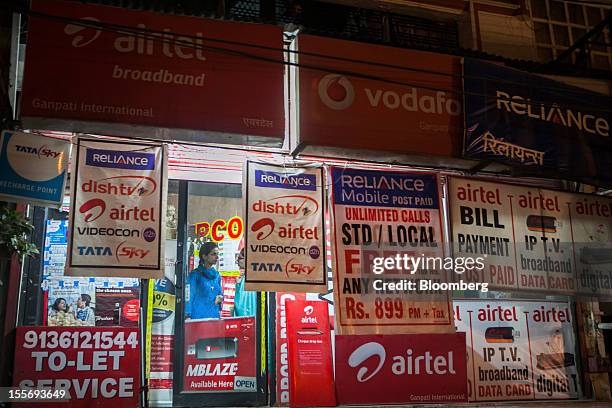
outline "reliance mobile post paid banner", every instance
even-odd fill
[[[64,196],[67,170],[71,148],[71,141],[51,138],[35,134],[9,131],[3,131],[0,140],[0,198],[10,201],[25,202],[29,204],[39,204],[43,206],[61,207]]]
[[[314,168],[301,168],[270,165],[247,161],[246,168],[246,284],[246,290],[327,293],[327,280],[325,238],[323,171],[322,167]]]
[[[572,323],[572,312],[569,303],[541,301],[537,302],[516,300],[502,301],[487,299],[486,301],[454,300],[455,318],[458,331],[465,332],[467,341],[469,401],[556,399],[579,398],[579,380],[576,365],[576,345]]]
[[[472,282],[487,282],[491,288],[503,289],[515,289],[573,294],[612,296],[612,199],[595,195],[579,194],[452,177],[449,186],[449,193],[453,251],[454,257],[480,256],[484,257],[484,268],[467,271],[462,278]]]
[[[73,199],[71,205],[71,230],[68,254],[67,275],[148,278],[163,278],[164,265],[160,261],[164,253],[163,242],[164,213],[166,194],[166,156],[164,147],[160,144],[130,143],[79,138],[73,163]]]
[[[428,290],[429,282],[444,283],[448,281],[447,270],[423,267],[419,269],[399,268],[395,265],[383,270],[376,270],[375,258],[415,257],[421,259],[425,257],[438,258],[443,257],[443,237],[438,182],[436,174],[367,170],[331,167],[332,201],[333,206],[335,251],[334,262],[335,279],[334,286],[337,329],[341,334],[403,333],[426,332],[453,332],[454,328],[447,291]],[[427,284],[424,289],[421,282]]]
[[[64,130],[81,130],[95,123],[100,124],[97,128],[128,125],[173,129],[198,130],[260,136],[276,145],[282,143],[284,132],[283,83],[283,66],[260,59],[282,62],[282,31],[280,27],[232,22],[148,12],[98,5],[47,0],[33,2],[29,23],[27,60],[24,75],[22,114],[26,122],[38,120],[44,124],[52,123]],[[134,127],[121,126],[122,134],[135,131]],[[109,24],[122,26],[121,30],[108,29]],[[162,133],[147,132],[147,138]],[[213,39],[224,39],[223,44]],[[184,132],[192,138],[194,133]]]
[[[326,72],[299,67],[299,79],[300,143],[306,145],[317,145],[343,148],[443,156],[456,156],[461,150],[460,142],[463,122],[460,79],[461,67],[459,58],[452,56],[300,34],[298,38],[299,63],[305,66],[324,67]],[[364,78],[364,75],[383,78],[389,81]],[[339,74],[333,72],[355,72],[355,76]]]
[[[568,85],[549,79],[465,57],[463,66],[466,121],[464,148],[464,157],[500,162],[511,165],[527,174],[543,175],[581,181],[596,185],[612,187],[612,143],[610,139],[610,127],[612,115],[608,107],[612,105],[610,97]]]
[[[127,408],[139,406],[140,380],[140,355],[139,332],[138,328],[85,328],[71,327],[59,328],[33,327],[17,327],[16,336],[15,369],[13,380],[14,386],[23,389],[50,389],[64,392],[69,401],[57,402],[49,401],[44,405],[50,407],[102,407]],[[32,402],[12,405],[16,406],[31,407]]]

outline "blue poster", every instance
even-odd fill
[[[0,197],[9,201],[14,201],[59,207],[62,203],[64,195],[64,188],[71,146],[70,141],[51,138],[35,134],[8,131],[4,131],[0,139]]]
[[[610,125],[612,121],[612,98],[588,91],[539,76],[471,59],[464,58],[464,85],[466,122],[464,145],[464,157],[503,163],[514,167],[516,174],[535,175],[581,181],[591,184],[612,187],[612,143]]]

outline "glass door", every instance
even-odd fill
[[[267,372],[265,358],[265,335],[265,321],[260,318],[266,314],[260,293],[244,291],[244,259],[242,186],[238,184],[195,182],[181,182],[179,190],[177,273],[177,297],[174,357],[174,405],[223,406],[242,406],[267,405]]]

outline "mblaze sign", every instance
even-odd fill
[[[118,276],[142,278],[158,278],[163,275],[163,267],[160,263],[160,256],[163,252],[163,214],[161,210],[166,184],[165,156],[163,146],[155,144],[124,143],[80,138],[78,142],[73,172],[74,176],[70,241],[68,251],[67,275],[76,276]]]
[[[286,169],[281,166],[247,162],[246,169],[246,266],[246,286],[248,290],[273,291],[281,291],[323,293],[327,291],[325,258],[324,249],[324,219],[322,207],[323,197],[323,179],[322,168],[296,168]]]
[[[375,404],[430,403],[442,404],[446,403],[467,402],[467,378],[465,333],[448,334],[379,335],[361,336],[336,336],[335,348],[336,352],[336,389],[339,404]]]
[[[41,119],[55,119],[54,126],[64,130],[76,130],[78,122],[78,130],[103,126],[122,130],[122,135],[146,131],[133,126],[173,129],[172,136],[191,135],[190,129],[247,135],[257,143],[280,144],[284,134],[283,65],[260,60],[282,61],[282,32],[278,27],[201,19],[86,4],[75,5],[67,1],[33,1],[28,37],[28,54],[24,76],[22,116],[33,125]],[[119,32],[105,28],[109,24],[127,27]],[[220,47],[223,51],[212,51],[205,47]],[[240,46],[233,43],[247,43],[252,46]],[[222,44],[209,39],[224,39]],[[250,55],[254,58],[236,55],[240,53]]]
[[[69,140],[59,140],[34,134],[8,131],[3,131],[0,140],[0,198],[9,201],[17,201],[46,206],[52,206],[59,207],[62,203],[71,144]]]
[[[447,156],[459,153],[462,122],[462,105],[460,101],[460,71],[459,58],[417,51],[402,50],[373,45],[299,35],[300,64],[325,67],[329,71],[348,72],[343,75],[300,68],[300,120],[299,144],[382,151],[401,153],[429,154]],[[316,57],[307,53],[333,55],[344,60]],[[359,63],[366,60],[378,65]],[[382,79],[364,78],[360,75]]]

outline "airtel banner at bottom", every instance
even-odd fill
[[[467,402],[467,374],[465,333],[460,333],[448,334],[373,335],[349,336],[336,336],[335,346],[336,352],[336,387],[338,404],[427,403]]]

